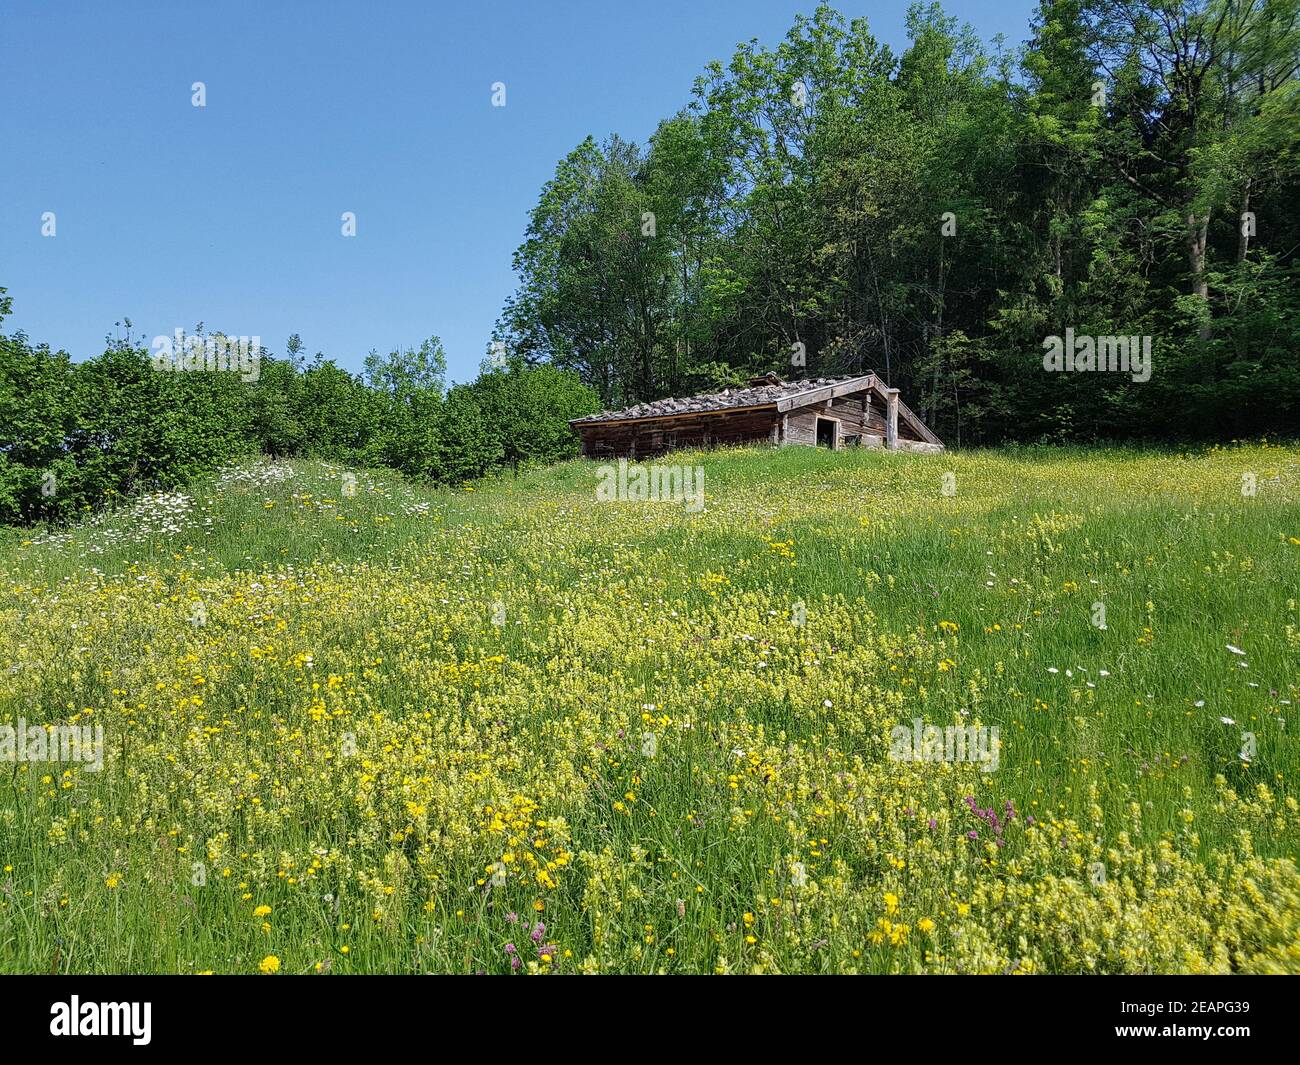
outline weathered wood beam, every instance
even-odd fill
[[[871,374],[800,393],[793,394],[777,401],[776,409],[783,412],[811,405],[863,390],[872,386],[875,380],[875,375]]]

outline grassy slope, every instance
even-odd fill
[[[512,944],[525,969],[1111,971],[1300,968],[1295,729],[1286,720],[1300,693],[1300,502],[1296,448],[1247,447],[1196,455],[1086,450],[907,456],[794,449],[676,456],[705,468],[708,509],[594,502],[595,466],[577,462],[460,492],[432,492],[361,473],[355,498],[341,494],[341,470],[318,464],[260,468],[56,537],[2,548],[0,718],[104,725],[107,769],[11,765],[0,784],[0,970],[248,972],[273,955],[284,971],[506,971]],[[914,719],[999,726],[999,769],[889,762],[889,726]],[[1247,730],[1258,748],[1249,765],[1237,756]],[[1258,495],[1242,497],[1242,473],[1258,477]],[[1105,604],[1107,628],[1091,624],[1094,602]],[[941,493],[944,472],[956,474],[956,496]]]

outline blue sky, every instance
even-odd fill
[[[588,134],[645,140],[658,122],[689,102],[692,82],[710,59],[726,59],[741,39],[778,43],[797,14],[816,5],[782,0],[670,0],[652,3],[588,2],[359,3],[35,2],[7,0],[0,30],[0,282],[14,299],[14,314],[2,326],[82,358],[95,354],[124,315],[148,338],[204,321],[209,329],[262,337],[263,348],[280,355],[291,332],[355,372],[371,347],[384,351],[441,335],[454,380],[473,378],[503,302],[515,286],[510,261],[537,195],[557,160]],[[1027,38],[1031,0],[956,0],[944,6],[988,39],[1000,31],[1014,47]],[[877,38],[902,46],[906,0],[844,1],[836,6],[847,16],[867,16]],[[342,238],[340,215],[356,212],[357,237]],[[207,107],[191,106],[191,84],[206,83]],[[491,107],[491,85],[505,82],[507,106]],[[57,236],[41,237],[43,213],[55,212]]]

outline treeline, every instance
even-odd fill
[[[1297,0],[1042,0],[1021,49],[985,44],[933,6],[910,9],[906,50],[896,54],[873,38],[865,20],[847,22],[827,6],[799,20],[777,48],[745,43],[698,78],[690,107],[662,122],[647,146],[588,138],[562,160],[542,192],[515,260],[521,283],[499,319],[496,336],[524,358],[575,370],[608,407],[722,386],[771,369],[789,378],[877,370],[950,443],[1115,437],[1206,438],[1295,430],[1300,423],[1300,211]],[[1120,373],[1047,373],[1043,343],[1069,329],[1079,336],[1151,336],[1153,373],[1146,383]]]
[[[281,358],[262,355],[253,381],[236,371],[160,370],[156,356],[141,340],[113,339],[100,356],[79,362],[17,334],[0,337],[0,524],[67,521],[140,490],[173,487],[231,460],[259,453],[280,457],[311,455],[351,464],[386,467],[439,483],[454,484],[504,467],[569,458],[578,448],[566,421],[598,409],[598,398],[571,373],[550,366],[486,365],[474,383],[446,388],[445,357],[436,337],[413,349],[368,356],[364,373],[355,376],[319,354],[308,360],[296,335]],[[11,309],[0,287],[0,322]]]

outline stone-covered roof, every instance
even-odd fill
[[[839,377],[783,382],[774,374],[752,379],[747,386],[728,389],[721,392],[685,398],[669,398],[642,403],[617,411],[608,411],[570,421],[573,426],[631,420],[648,419],[771,405],[798,395],[841,383],[869,376],[870,371]]]

